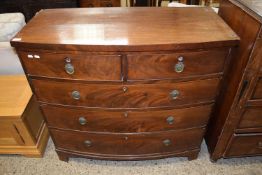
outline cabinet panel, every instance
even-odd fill
[[[69,107],[55,106],[43,104],[41,107],[44,113],[48,123],[49,127],[73,130],[86,131],[125,133],[132,132],[144,132],[161,131],[170,130],[191,128],[196,127],[201,127],[206,125],[210,114],[212,105],[207,105],[195,107],[179,109],[165,110],[141,111],[134,111],[130,110],[122,111],[118,111],[92,110],[83,108]]]
[[[203,103],[213,102],[217,94],[219,79],[214,79],[194,81],[173,83],[146,84],[126,85],[95,84],[60,82],[39,80],[34,79],[32,82],[34,89],[39,101],[49,103],[67,105],[110,108],[137,108],[160,107],[175,107],[181,105],[189,105]]]
[[[13,123],[12,121],[1,121],[0,124],[1,131],[0,132],[0,147],[3,146],[9,146],[20,145],[24,145],[24,143],[21,136],[20,136],[18,131],[16,127]]]
[[[240,135],[242,134],[234,135],[230,143],[229,144],[229,148],[226,152],[226,157],[229,156],[237,157],[240,156],[261,155],[262,153],[262,135],[261,133],[259,134],[246,134]]]
[[[195,129],[183,131],[174,131],[154,133],[147,133],[139,134],[135,133],[123,134],[112,134],[92,133],[78,132],[74,131],[68,132],[70,131],[50,130],[54,138],[56,146],[60,148],[78,152],[82,154],[88,154],[109,155],[122,155],[127,156],[137,155],[162,153],[175,152],[180,152],[192,149],[199,148],[201,143],[201,139],[203,135],[204,129],[200,127],[199,129]]]

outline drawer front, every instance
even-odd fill
[[[228,49],[219,50],[206,51],[192,52],[179,53],[167,54],[131,54],[127,56],[128,62],[128,79],[132,80],[147,79],[174,79],[186,77],[194,77],[203,75],[208,74],[213,74],[223,72],[224,63],[226,58],[228,54]]]
[[[262,100],[262,79],[261,77],[258,81],[257,85],[256,85],[252,99],[257,99]]]
[[[133,155],[150,154],[161,153],[176,152],[185,151],[190,149],[199,148],[201,143],[204,132],[203,128],[195,129],[183,131],[169,132],[152,133],[142,134],[106,134],[90,133],[73,131],[69,132],[70,131],[51,130],[52,135],[54,139],[56,147],[73,151],[81,152],[83,153],[111,155]]]
[[[237,156],[235,157],[242,156],[248,156],[248,155],[252,156],[257,155],[261,155],[262,153],[262,135],[261,133],[259,134],[240,134],[234,135],[229,145],[229,149],[226,152],[226,156],[230,157],[231,156]]]
[[[86,131],[109,132],[127,133],[130,132],[143,132],[160,131],[178,129],[183,129],[187,128],[198,127],[206,125],[210,114],[212,105],[180,109],[167,110],[147,111],[93,111],[81,108],[64,107],[60,107],[43,104],[41,107],[46,117],[47,122],[49,127],[76,130]]]
[[[242,129],[249,128],[262,128],[262,107],[248,107],[244,113],[238,126],[238,128]]]
[[[36,76],[40,76],[53,78],[70,79],[97,81],[109,80],[120,81],[121,73],[121,61],[120,56],[116,55],[89,55],[88,53],[74,54],[67,54],[45,53],[36,53],[19,51],[19,55],[25,67],[28,74]],[[36,57],[39,56],[39,58]]]
[[[173,83],[151,84],[125,85],[109,85],[95,84],[73,83],[50,81],[36,80],[32,80],[35,93],[40,101],[44,102],[68,105],[72,105],[94,107],[117,108],[136,108],[159,107],[182,105],[213,101],[216,95],[219,82],[219,79],[212,79],[208,80],[204,80],[185,82]]]

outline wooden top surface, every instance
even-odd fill
[[[216,47],[229,46],[238,44],[238,37],[211,8],[204,7],[194,8],[163,8],[147,7],[117,8],[86,8],[64,9],[53,9],[43,10],[36,15],[11,42],[12,46],[20,47],[48,49],[98,51],[122,51],[129,50],[129,51],[142,49],[143,50],[169,50]]]
[[[14,117],[20,117],[23,113],[32,95],[32,92],[29,85],[25,75],[10,75],[6,76],[0,76],[0,84],[1,82],[0,91],[0,120],[2,117],[6,118],[7,116]]]
[[[245,6],[254,12],[261,18],[262,18],[262,0],[234,0],[237,1]]]

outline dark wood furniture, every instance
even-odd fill
[[[209,150],[211,154],[211,159],[216,160],[223,157],[231,157],[254,156],[262,154],[262,70],[262,33],[261,29],[262,19],[262,2],[259,0],[222,0],[220,6],[219,14],[236,33],[240,36],[241,40],[239,48],[236,51],[229,73],[223,86],[224,91],[220,96],[210,123],[206,138]]]
[[[87,14],[85,9],[44,10],[34,17],[11,42],[12,46],[16,48],[33,90],[41,106],[60,159],[66,161],[71,157],[76,157],[80,156],[90,158],[118,160],[136,160],[162,158],[172,156],[185,156],[191,160],[197,157],[210,113],[220,88],[220,84],[224,72],[228,66],[232,50],[237,46],[239,38],[211,8],[142,8],[90,8]],[[165,26],[165,34],[163,34],[163,26]],[[194,30],[190,29],[194,26]]]
[[[120,0],[79,0],[79,6],[82,7],[120,7],[121,5],[121,4]]]

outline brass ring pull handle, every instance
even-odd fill
[[[79,117],[79,124],[81,125],[85,125],[87,122],[87,120],[83,117]]]
[[[121,89],[123,89],[123,92],[127,92],[128,90],[129,89],[125,86]]]
[[[71,94],[73,99],[78,100],[80,99],[80,93],[77,91],[73,91],[72,94]]]
[[[128,112],[124,112],[124,117],[128,117]]]
[[[171,141],[169,139],[165,139],[164,141],[163,139],[163,143],[166,147],[167,146],[171,145]]]
[[[166,120],[169,125],[173,124],[174,122],[174,117],[172,116],[168,116]]]
[[[183,57],[179,57],[178,59],[178,63],[176,64],[174,70],[175,68],[175,72],[179,73],[183,72],[183,71],[185,67],[184,62],[183,64],[184,58]]]
[[[66,63],[64,68],[65,68],[66,73],[71,75],[74,74],[74,67],[71,63],[71,59],[67,57],[66,59],[65,57],[65,61]]]
[[[174,91],[170,92],[170,96],[173,100],[178,98],[179,94],[180,94],[178,90],[172,90]]]
[[[92,142],[89,140],[85,140],[84,143],[86,147],[91,147],[92,146]]]

